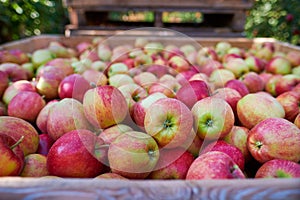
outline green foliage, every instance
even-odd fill
[[[282,41],[289,42],[293,44],[300,44],[300,0],[256,0],[253,7],[250,11],[246,21],[245,28],[246,36],[251,38],[256,37],[272,37]]]
[[[68,23],[66,9],[62,5],[62,0],[0,0],[0,43],[5,41],[16,40],[27,36],[38,35],[42,33],[63,33],[64,29],[64,25]]]

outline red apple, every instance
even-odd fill
[[[296,51],[292,51],[294,50],[287,52],[286,57],[289,61],[293,67],[300,65],[300,53]]]
[[[250,93],[255,93],[263,90],[264,88],[264,83],[263,81],[257,73],[253,72],[249,72],[240,77],[240,80],[245,84],[248,89]]]
[[[11,49],[13,50],[5,51],[7,50],[0,51],[0,63],[11,62],[13,63],[20,64],[20,65],[24,63],[29,62],[29,58],[28,54],[27,54],[19,49]]]
[[[48,154],[47,159],[47,168],[51,176],[52,175],[62,177],[87,178],[91,178],[96,176],[100,174],[104,167],[101,161],[105,156],[105,151],[101,150],[101,146],[104,142],[93,133],[87,130],[79,129],[78,130],[74,130],[67,133],[58,139],[52,146]]]
[[[30,154],[25,157],[25,163],[24,167],[20,176],[25,177],[40,177],[49,175],[49,173],[47,169],[46,160],[47,162],[47,157],[43,155],[39,154]]]
[[[279,159],[274,159],[269,161],[268,161],[261,166],[258,170],[255,176],[255,178],[300,178],[300,164],[291,161]]]
[[[300,150],[299,146],[300,140],[300,129],[291,122],[285,119],[279,118],[267,118],[259,123],[254,127],[250,130],[249,135],[247,141],[247,145],[250,152],[255,159],[261,163],[264,163],[270,160],[275,159],[283,159],[298,162],[300,161]]]
[[[249,92],[249,91],[247,87],[242,81],[235,79],[228,81],[225,85],[225,87],[233,89],[237,91],[241,96],[242,97],[250,93]]]
[[[151,73],[155,75],[157,78],[161,78],[164,75],[169,73],[169,68],[167,66],[163,65],[154,64],[146,68],[146,71]]]
[[[54,141],[47,133],[43,133],[39,135],[39,144],[38,146],[37,153],[43,155],[47,156],[48,153],[50,149],[54,142]]]
[[[211,60],[210,60],[204,65],[197,68],[199,68],[199,72],[202,73],[207,74],[205,75],[210,76],[213,71],[217,69],[223,69],[224,67],[219,61]]]
[[[175,70],[175,71],[179,73],[180,72],[186,71],[190,69],[190,65],[188,61],[183,58],[184,57],[179,56],[175,55],[177,56],[173,56],[168,62],[168,66],[169,66]]]
[[[50,108],[58,102],[58,100],[51,100],[53,101],[49,101],[42,109],[39,113],[36,119],[36,124],[40,131],[44,133],[47,133],[47,121]]]
[[[224,87],[227,82],[231,80],[235,79],[235,77],[234,73],[229,70],[225,69],[215,69],[211,74],[209,78],[209,81],[213,84],[215,89],[219,88]]]
[[[278,56],[273,58],[267,63],[266,67],[266,71],[270,73],[276,74],[280,74],[283,75],[291,73],[291,65],[289,61],[285,58],[281,56]]]
[[[157,82],[152,84],[149,88],[148,93],[151,94],[159,92],[164,94],[168,97],[170,98],[174,98],[176,95],[176,91],[182,86],[177,82],[179,81],[168,80],[170,81]]]
[[[9,80],[13,82],[20,80],[27,80],[27,74],[26,70],[23,69],[20,65],[13,63],[3,63],[1,64],[0,65],[0,71],[1,71],[5,72],[8,76]]]
[[[86,50],[92,48],[92,44],[90,42],[82,41],[84,42],[80,42],[80,43],[76,45],[76,49],[80,55],[82,53]]]
[[[103,140],[105,144],[111,144],[116,138],[122,134],[133,130],[132,128],[126,125],[122,124],[117,124],[115,125],[110,127],[103,130],[104,131],[100,133],[99,137]]]
[[[279,95],[285,92],[290,91],[298,84],[300,83],[300,76],[292,74],[288,74],[281,77],[275,85],[275,89],[276,95]]]
[[[196,70],[189,70],[181,72],[176,75],[176,78],[181,85],[184,85],[189,83],[189,79],[198,72],[194,71]]]
[[[294,121],[294,123],[300,130],[300,112],[296,117]]]
[[[257,57],[253,56],[248,56],[245,60],[246,63],[250,71],[255,71],[253,72],[259,73],[263,71],[265,67],[265,62]]]
[[[297,93],[292,91],[288,91],[281,94],[276,98],[278,102],[282,105],[285,111],[285,118],[290,121],[293,122],[298,114],[300,113],[300,106],[299,108],[300,100],[300,94]]]
[[[189,152],[194,156],[194,158],[198,157],[199,153],[200,150],[203,144],[203,140],[199,138],[199,137],[195,132],[192,128],[192,130],[190,134],[186,140],[181,146],[181,147],[185,149]]]
[[[68,76],[74,73],[74,70],[72,66],[71,65],[72,61],[69,59],[61,58],[58,58],[51,60],[44,65],[47,66],[53,66],[59,68],[64,72],[65,76]]]
[[[91,84],[95,84],[96,86],[107,85],[108,81],[108,80],[105,74],[101,72],[93,70],[94,69],[89,69],[85,70],[82,74],[82,76]]]
[[[214,179],[244,179],[245,177],[243,173],[239,168],[237,164],[226,154],[222,152],[216,151],[212,151],[201,155],[193,162],[188,171],[186,178],[188,180]]]
[[[153,74],[149,72],[143,72],[139,74],[133,77],[133,78],[135,82],[136,83],[147,90],[153,83],[157,82],[158,78]]]
[[[276,87],[277,83],[281,80],[282,76],[283,75],[277,74],[279,75],[274,75],[268,79],[268,80],[265,84],[265,91],[267,92],[273,96],[277,96],[278,94],[276,92]]]

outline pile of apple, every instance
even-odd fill
[[[230,43],[222,41],[211,47],[198,48],[190,44],[179,46],[153,41],[149,41],[145,38],[137,38],[133,44],[112,46],[103,38],[96,38],[89,42],[79,42],[75,48],[68,47],[58,42],[50,42],[47,47],[30,53],[18,50],[0,51],[0,137],[0,176],[45,177],[109,178],[126,179],[216,179],[286,177],[300,177],[300,52],[292,51],[285,53],[276,49],[273,43],[258,43],[247,49],[233,47]]]

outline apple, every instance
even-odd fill
[[[153,60],[151,56],[143,53],[135,57],[133,63],[134,61],[134,67],[147,67],[151,66],[151,65],[153,62]]]
[[[31,62],[29,63],[25,63],[20,66],[25,70],[25,71],[27,75],[28,80],[30,80],[34,78],[35,73],[35,69],[32,63]]]
[[[13,82],[20,80],[27,80],[27,74],[26,70],[21,67],[20,65],[13,63],[3,63],[1,64],[0,65],[0,71],[1,71],[5,72],[8,76],[9,80]]]
[[[58,100],[54,100],[47,102],[47,103],[41,110],[38,115],[36,119],[36,124],[40,131],[44,133],[47,133],[47,121],[50,108],[58,102]]]
[[[112,51],[112,54],[110,60],[112,62],[121,62],[127,59],[128,57],[128,53],[132,50],[127,46],[123,45],[115,47]]]
[[[169,72],[169,67],[165,65],[153,64],[146,68],[146,71],[151,73],[153,74],[159,79],[166,74],[170,73]]]
[[[249,92],[249,91],[247,87],[242,81],[237,79],[232,79],[234,80],[229,80],[225,85],[226,88],[230,88],[236,90],[241,96],[242,97],[250,93]]]
[[[257,171],[255,178],[300,178],[300,164],[291,161],[280,159],[274,159],[264,163]]]
[[[266,85],[270,78],[273,77],[273,74],[265,72],[261,72],[260,74],[259,72],[259,75],[262,80],[264,84],[264,90],[266,87]]]
[[[227,82],[231,80],[235,79],[235,77],[234,73],[229,70],[225,69],[217,69],[213,71],[209,77],[209,81],[213,84],[216,89],[219,88],[224,87]]]
[[[265,67],[265,65],[264,61],[258,58],[259,57],[252,56],[248,56],[245,60],[246,63],[250,71],[255,71],[253,72],[259,73],[263,71]]]
[[[197,51],[196,50],[196,49],[193,45],[189,44],[185,44],[183,45],[179,48],[181,52],[183,52],[185,56],[187,56],[192,53]]]
[[[133,131],[133,130],[130,126],[123,124],[117,124],[115,125],[110,127],[103,130],[104,131],[100,133],[99,137],[103,140],[105,144],[110,144],[120,135],[129,131]]]
[[[0,116],[6,116],[7,114],[7,108],[4,103],[0,101]]]
[[[145,127],[144,126],[144,122],[145,116],[147,110],[152,104],[160,99],[165,98],[167,98],[167,96],[162,93],[158,92],[157,92],[149,95],[140,101],[133,105],[132,110],[132,117],[137,126],[138,126],[141,128]]]
[[[92,61],[91,68],[91,69],[96,71],[103,72],[104,72],[107,66],[107,65],[105,62],[101,61],[94,61],[93,63]]]
[[[218,60],[218,56],[216,52],[213,48],[209,47],[204,47],[200,49],[197,53],[196,58],[196,62],[199,66],[203,66],[204,65],[211,60]]]
[[[142,48],[149,42],[147,38],[143,37],[139,37],[137,38],[136,38],[134,43],[134,47],[138,48]]]
[[[147,90],[152,84],[158,81],[158,78],[153,74],[149,72],[143,72],[133,77],[134,82],[136,83]]]
[[[84,77],[79,74],[72,74],[70,75],[65,77],[60,83],[58,89],[58,94],[60,98],[60,99],[69,98],[73,98],[81,102],[83,101],[83,99],[85,92],[91,88],[90,84],[89,83]]]
[[[182,102],[189,108],[191,109],[196,102],[200,100],[209,96],[211,92],[209,86],[203,81],[199,80],[195,80],[193,81],[189,81],[188,84],[187,84],[183,86],[178,90],[176,94],[176,98]]]
[[[63,71],[59,68],[52,66],[45,66],[39,72],[37,76],[37,84],[36,86],[38,93],[45,96],[45,99],[50,100],[54,99],[58,97],[58,90],[60,82],[65,78],[65,75]]]
[[[108,78],[109,85],[113,86],[117,88],[123,85],[130,84],[130,83],[134,83],[133,77],[132,79],[129,75],[125,74],[117,74],[112,76]]]
[[[185,179],[190,166],[193,163],[194,159],[193,155],[184,149],[180,148],[176,148],[172,149],[162,149],[160,150],[160,154],[158,162],[154,170],[150,174],[147,178],[152,179]]]
[[[13,63],[20,64],[20,65],[24,63],[29,62],[29,56],[25,53],[19,49],[12,49],[10,50],[4,50],[0,51],[0,63],[10,62]]]
[[[57,140],[55,142],[52,146],[47,156],[47,168],[51,176],[52,175],[62,177],[87,178],[91,178],[96,176],[100,174],[103,170],[104,166],[100,161],[106,156],[105,153],[101,147],[104,144],[103,141],[90,131],[82,129],[79,129],[68,132]]]
[[[97,53],[100,60],[105,62],[110,61],[112,55],[112,51],[108,45],[99,44],[97,47]]]
[[[47,121],[47,132],[52,139],[56,140],[64,134],[73,130],[80,129],[84,129],[91,130],[92,128],[84,113],[84,108],[82,104],[77,100],[70,98],[65,98],[58,102],[54,105],[49,108],[49,111]]]
[[[290,121],[293,122],[298,114],[300,113],[300,106],[299,108],[300,100],[300,94],[297,93],[293,91],[289,91],[281,94],[276,98],[278,102],[282,105],[285,111],[285,118]]]
[[[150,42],[146,44],[143,49],[144,49],[145,53],[151,56],[155,54],[157,54],[161,52],[163,52],[164,48],[163,44],[162,44],[159,42]]]
[[[268,80],[265,85],[265,91],[272,95],[273,96],[277,96],[276,90],[276,86],[279,81],[281,80],[282,76],[283,75],[277,74],[279,75],[274,75],[268,79]]]
[[[192,111],[194,120],[194,129],[200,138],[201,139],[213,140],[216,139],[221,139],[227,135],[233,127],[234,123],[234,114],[229,104],[225,100],[218,98],[211,97],[207,97],[199,101],[192,107]]]
[[[37,117],[39,113],[46,104],[45,100],[41,97],[38,93],[29,91],[21,91],[15,96],[13,98],[8,105],[8,115],[13,117],[17,117],[33,123],[35,122]]]
[[[267,46],[263,46],[263,47],[259,49],[255,52],[254,56],[258,57],[258,58],[266,61],[270,61],[272,58],[274,53],[274,49],[271,47]]]
[[[218,42],[215,46],[215,49],[219,57],[222,58],[228,51],[231,47],[232,47],[230,43],[223,41]]]
[[[83,52],[79,55],[79,59],[84,62],[88,61],[89,62],[94,62],[100,60],[99,56],[98,58],[98,54],[96,50],[97,49],[91,48],[89,49],[88,49]]]
[[[194,74],[191,78],[190,76],[190,79],[188,79],[189,81],[198,80],[203,81],[207,83],[210,82],[207,80],[209,80],[208,76],[204,73],[198,73]]]
[[[299,83],[300,83],[300,76],[292,74],[288,74],[281,77],[275,85],[276,96],[277,95],[279,95],[285,92],[290,91]]]
[[[25,157],[25,162],[24,167],[20,175],[22,177],[40,177],[49,175],[49,173],[47,169],[46,160],[47,162],[47,157],[43,155],[39,154],[30,154]]]
[[[105,85],[108,83],[108,80],[106,76],[103,72],[96,71],[93,69],[89,69],[85,70],[82,74],[82,76],[91,84],[89,85],[94,85],[98,86]]]
[[[222,58],[222,63],[226,64],[227,63],[231,60],[239,58],[239,59],[243,59],[242,58],[240,55],[233,53],[228,54],[230,53],[225,54]]]
[[[114,173],[110,173],[112,172],[108,173],[101,174],[95,177],[97,179],[117,179],[124,180],[128,180],[128,179],[118,174]]]
[[[235,59],[231,59],[224,65],[225,69],[227,69],[234,73],[235,77],[239,78],[240,77],[248,72],[249,70],[247,63],[242,59],[240,58],[233,58]]]
[[[260,76],[255,72],[249,72],[240,77],[240,80],[245,84],[248,89],[250,93],[255,93],[263,90],[264,88],[264,83]]]
[[[180,147],[184,148],[185,149],[189,152],[194,156],[194,158],[198,157],[199,153],[200,150],[203,144],[203,140],[199,138],[199,137],[192,128],[192,132],[191,130],[190,134],[186,140]]]
[[[163,76],[159,78],[159,82],[172,81],[177,81],[177,80],[173,75],[169,74],[167,74],[163,75]]]
[[[300,150],[299,146],[300,138],[300,130],[297,126],[285,119],[279,118],[267,118],[259,123],[250,130],[247,141],[247,145],[250,152],[255,159],[261,163],[264,163],[270,160],[275,159],[281,159],[288,160],[296,162],[300,162]]]
[[[184,85],[190,83],[188,82],[191,77],[197,73],[195,70],[186,70],[188,71],[184,71],[177,74],[175,78],[176,78],[181,85]]]
[[[223,69],[224,67],[219,61],[211,60],[210,60],[204,65],[197,68],[199,68],[199,72],[202,73],[207,74],[205,75],[210,76],[214,70],[219,69]]]
[[[216,151],[212,151],[201,155],[197,158],[194,161],[190,167],[187,174],[186,179],[189,180],[214,179],[243,179],[246,177],[245,176],[236,163],[226,154],[222,152]]]
[[[14,117],[6,116],[1,116],[0,119],[0,133],[3,134],[7,135],[13,138],[14,140],[19,141],[21,137],[25,137],[19,145],[23,152],[25,156],[29,154],[34,153],[37,151],[39,140],[38,132],[36,130],[30,123],[22,119]]]
[[[70,59],[60,58],[56,58],[54,59],[49,61],[44,65],[47,66],[53,66],[59,68],[64,72],[65,76],[68,76],[74,73],[74,69],[71,65],[72,61]]]
[[[294,74],[300,76],[300,64],[299,66],[293,67],[292,70],[292,74]]]
[[[38,49],[36,50],[32,53],[32,57],[31,60],[36,69],[40,67],[41,65],[45,64],[49,61],[55,58],[54,54],[49,50],[51,49]]]
[[[153,138],[147,134],[140,132],[135,131],[131,131],[120,135],[110,144],[108,151],[108,158],[112,172],[120,175],[126,178],[135,179],[142,179],[146,178],[155,167],[158,161],[159,157],[159,149],[157,144]]]
[[[43,134],[39,134],[39,143],[38,148],[36,153],[47,156],[50,149],[54,142],[54,140],[46,133],[41,133]]]
[[[55,41],[51,41],[48,46],[48,48],[55,57],[62,58],[67,58],[76,56],[76,52],[73,49],[65,47],[62,43]]]
[[[291,66],[290,62],[284,57],[278,56],[273,58],[267,63],[266,67],[266,71],[270,73],[277,74],[286,75],[291,73]]]
[[[106,85],[104,86],[99,86],[93,89],[87,91],[84,96],[83,103],[84,113],[89,122],[95,127],[103,129],[122,122],[125,118],[128,112],[128,108],[126,100],[120,90],[112,86]]]
[[[216,142],[212,142],[205,147],[199,154],[204,154],[211,151],[219,151],[224,153],[228,155],[238,166],[243,172],[245,164],[245,159],[240,149],[235,146],[228,143],[222,140],[217,140]]]
[[[300,130],[300,112],[296,117],[294,121],[294,123]]]
[[[247,128],[239,126],[233,126],[233,127],[229,133],[229,134],[224,137],[223,140],[228,143],[238,148],[242,153],[245,159],[245,161],[246,163],[250,161],[251,157],[251,155],[248,149],[247,144],[247,139],[249,131]]]
[[[123,74],[128,72],[128,68],[127,65],[126,65],[123,63],[113,63],[113,64],[109,66],[107,74],[109,78],[110,77],[117,74]]]
[[[75,48],[78,52],[78,54],[80,54],[84,52],[86,50],[92,48],[92,44],[89,42],[84,41],[80,42],[79,44],[77,44]]]
[[[8,76],[5,72],[1,71],[0,72],[0,98],[2,98],[2,96],[4,93],[6,89],[9,85],[9,80]]]
[[[191,131],[193,126],[193,117],[191,112],[185,104],[180,101],[176,99],[168,98],[162,98],[162,99],[155,101],[146,111],[144,122],[144,126],[147,134],[151,135],[157,142],[160,147],[170,148],[174,148],[179,146],[184,143]]]
[[[292,67],[299,66],[300,64],[300,53],[296,51],[292,50],[288,52],[287,51],[286,58],[290,63],[291,63]]]
[[[5,135],[1,133],[0,134],[0,177],[5,176],[16,176],[20,175],[24,165],[24,156],[23,152],[20,147],[19,144],[21,142],[22,138],[18,141],[14,140],[13,138],[8,135]]]
[[[244,126],[249,129],[250,129],[260,122],[267,118],[273,117],[284,118],[285,114],[284,108],[282,106],[275,98],[269,95],[267,95],[259,93],[252,93],[245,96],[237,102],[237,110],[238,118],[242,124]]]

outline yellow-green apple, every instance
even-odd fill
[[[150,42],[146,44],[143,49],[144,49],[145,53],[151,56],[154,54],[159,54],[157,53],[163,52],[164,48],[163,44],[162,44],[159,42]]]
[[[192,53],[197,51],[196,50],[196,49],[193,45],[189,44],[185,44],[181,46],[180,47],[180,51],[182,51],[183,52],[185,56],[187,56]]]
[[[167,74],[163,75],[163,76],[159,78],[159,82],[170,81],[177,81],[175,77],[173,75],[169,74]]]
[[[300,112],[296,117],[294,121],[294,123],[300,130]]]
[[[263,90],[264,88],[264,83],[260,76],[255,72],[249,72],[240,77],[240,80],[245,84],[248,89],[250,93],[255,93]]]
[[[226,54],[223,56],[221,61],[224,65],[230,61],[231,60],[236,59],[240,58],[238,59],[242,59],[242,57],[240,55],[232,53],[230,54],[226,53],[228,54]]]
[[[26,72],[28,80],[32,80],[30,79],[34,78],[35,73],[35,69],[32,63],[30,62],[26,63],[25,63],[20,66],[26,71]]]
[[[6,73],[7,74],[10,81],[13,82],[20,80],[27,80],[27,73],[25,69],[24,69],[19,65],[15,63],[3,63],[1,64],[0,65],[0,71],[2,71]]]
[[[194,80],[192,81],[188,81],[188,83],[182,86],[176,93],[176,98],[182,102],[189,108],[191,109],[197,101],[198,101],[209,96],[211,92],[209,87],[207,83],[203,81],[199,80]]]
[[[15,95],[21,91],[27,91],[36,92],[36,89],[33,83],[26,80],[22,80],[14,82],[4,91],[3,97],[3,101],[7,106],[11,100]]]
[[[264,163],[257,171],[255,178],[300,178],[300,164],[291,161],[280,159],[274,159]]]
[[[285,92],[290,91],[298,84],[300,83],[300,76],[293,74],[290,74],[282,76],[276,84],[275,87],[276,95],[279,95]]]
[[[271,48],[267,46],[263,46],[263,47],[257,50],[254,54],[254,55],[260,59],[267,61],[271,60],[273,56],[274,50],[271,46]]]
[[[88,120],[94,127],[103,129],[114,125],[122,122],[125,118],[128,112],[128,108],[126,100],[120,90],[112,86],[107,85],[103,86],[99,86],[95,88],[89,90],[85,93],[83,101],[84,114]]]
[[[95,177],[97,179],[117,179],[124,180],[128,180],[128,179],[118,174],[109,172],[107,173],[101,174]]]
[[[287,51],[286,58],[288,59],[292,66],[293,67],[300,65],[300,53],[297,51],[292,50],[288,52]]]
[[[82,74],[82,76],[92,85],[100,86],[101,85],[106,85],[108,82],[108,80],[105,74],[102,72],[97,71],[93,69],[89,69],[85,70]]]
[[[231,157],[232,159],[238,166],[243,172],[245,164],[245,159],[240,149],[235,146],[228,143],[222,140],[217,140],[216,142],[214,141],[209,144],[202,150],[201,150],[199,154],[204,154],[211,151],[219,151],[224,153]]]
[[[242,59],[240,58],[233,58],[235,59],[231,59],[226,63],[224,65],[225,69],[227,69],[234,73],[235,77],[238,78],[247,73],[249,70],[247,63]]]
[[[233,127],[229,133],[229,134],[224,137],[224,141],[238,148],[242,153],[245,159],[246,164],[251,159],[251,155],[248,149],[247,144],[247,139],[249,131],[247,128],[239,126],[233,126]]]
[[[204,139],[211,140],[220,139],[224,137],[229,133],[233,126],[235,121],[234,116],[232,109],[228,103],[224,100],[219,98],[207,97],[197,102],[192,108],[192,110],[194,121],[194,129],[200,138],[201,139],[206,140]]]
[[[234,73],[229,70],[225,69],[217,69],[213,71],[209,77],[209,81],[214,85],[214,88],[219,88],[224,87],[225,84],[229,81],[235,79],[235,77]]]
[[[260,93],[252,93],[245,96],[237,102],[237,110],[238,118],[242,125],[249,129],[250,129],[260,122],[267,118],[273,117],[284,118],[285,114],[284,108],[282,106],[275,98],[269,95],[264,94]]]
[[[92,62],[91,67],[91,69],[96,70],[94,71],[104,72],[105,68],[106,70],[107,64],[105,62],[101,61],[94,61],[96,62]]]
[[[250,71],[254,71],[254,72],[258,73],[262,72],[265,68],[265,62],[257,57],[253,56],[247,56],[249,57],[245,58],[245,61]]]
[[[259,123],[254,127],[250,131],[247,140],[247,145],[249,150],[251,154],[255,159],[261,163],[264,163],[270,160],[275,159],[283,159],[298,162],[300,161],[300,150],[299,146],[300,142],[300,129],[294,124],[285,119],[279,118],[267,118]]]
[[[97,47],[97,53],[100,60],[105,62],[110,61],[112,55],[112,51],[110,47],[107,45],[103,44],[99,44]]]
[[[67,58],[76,56],[76,52],[71,48],[68,48],[61,43],[56,41],[51,41],[48,46],[48,48],[52,53],[53,55],[54,53],[55,57],[62,58]]]
[[[0,116],[6,116],[7,114],[7,108],[5,104],[1,101],[0,102]]]
[[[58,89],[58,94],[60,99],[69,98],[73,98],[81,102],[83,101],[83,99],[84,95],[87,90],[91,89],[91,87],[89,83],[82,75],[78,74],[72,74],[70,75],[65,77],[60,83]]]
[[[142,179],[146,178],[155,167],[158,161],[159,157],[159,150],[158,146],[156,142],[152,137],[145,133],[141,132],[133,131],[122,134],[118,137],[109,145],[108,154],[108,158],[112,172],[120,175],[127,178],[134,179]]]
[[[197,158],[194,161],[190,167],[187,174],[186,179],[189,180],[213,179],[243,179],[246,177],[245,176],[238,166],[233,160],[231,157],[226,154],[222,152],[216,151],[212,151],[201,155]]]
[[[91,68],[91,64],[92,62],[86,59],[87,60],[80,60],[82,61],[74,60],[72,61],[71,65],[73,68],[75,73],[82,74],[83,74],[83,72]]]
[[[133,77],[135,83],[136,83],[147,90],[148,90],[150,86],[154,83],[158,81],[158,78],[153,74],[149,72],[143,72]]]
[[[230,88],[236,90],[241,96],[242,97],[250,93],[249,92],[249,91],[247,87],[242,81],[237,79],[232,79],[234,80],[229,80],[225,85],[226,88]]]
[[[220,41],[222,42],[218,42],[215,46],[215,49],[219,57],[222,58],[226,53],[227,55],[228,50],[232,47],[230,43],[224,41]]]
[[[292,69],[292,74],[294,74],[300,76],[300,65],[298,66],[297,66],[293,68]]]
[[[84,108],[82,104],[77,100],[70,98],[66,98],[54,104],[50,107],[47,120],[47,132],[52,139],[56,140],[67,132],[78,129],[84,129],[91,130],[92,128],[84,113]]]
[[[38,93],[29,91],[21,91],[15,96],[13,98],[8,105],[8,115],[13,117],[17,117],[33,123],[35,122],[37,117],[39,113],[46,104],[45,100],[41,97]]]
[[[134,43],[134,47],[138,48],[142,48],[149,42],[147,38],[143,37],[139,37],[137,38],[136,38]]]
[[[193,126],[193,116],[191,112],[187,106],[179,100],[170,98],[163,98],[154,102],[146,111],[144,122],[144,126],[147,134],[151,135],[157,142],[160,147],[169,148],[174,148],[179,146],[185,142],[191,131]]]
[[[162,149],[160,150],[160,154],[158,162],[154,170],[150,174],[147,178],[152,179],[185,179],[188,170],[194,160],[194,159],[193,155],[184,149],[182,148],[176,148],[172,149]]]
[[[201,48],[197,53],[196,58],[196,63],[200,66],[202,66],[206,64],[211,60],[216,60],[216,61],[218,60],[218,56],[215,50],[211,47],[205,47]]]
[[[128,68],[127,65],[123,64],[125,63],[117,62],[119,63],[114,63],[109,66],[108,69],[107,73],[108,77],[110,77],[117,74],[124,74],[128,72]]]
[[[0,98],[2,98],[2,96],[4,93],[6,89],[9,85],[9,80],[8,76],[5,72],[1,71],[0,72]]]
[[[58,100],[54,100],[47,102],[47,103],[42,109],[39,113],[36,119],[36,125],[41,132],[46,133],[47,133],[47,121],[50,108],[58,102]]]
[[[138,126],[143,129],[144,125],[145,114],[147,110],[152,104],[160,99],[165,98],[167,98],[167,96],[162,93],[158,92],[157,92],[149,95],[140,101],[134,104],[132,108],[132,112],[131,114],[133,119],[137,126]]]
[[[43,134],[39,134],[39,143],[38,148],[36,152],[36,153],[47,156],[48,153],[50,149],[54,142],[54,140],[46,133],[41,133]]]
[[[45,155],[37,154],[30,154],[25,157],[25,162],[24,167],[20,175],[22,177],[40,177],[49,175],[49,173],[47,169],[47,165],[46,164],[47,158]]]
[[[278,102],[282,105],[285,111],[285,119],[290,120],[288,121],[294,122],[294,121],[296,117],[300,112],[300,106],[299,108],[300,102],[300,94],[296,92],[292,91],[288,91],[281,94],[276,98]]]
[[[274,57],[267,63],[266,67],[266,71],[270,73],[277,74],[285,75],[291,73],[291,68],[292,68],[290,63],[285,57],[277,56],[278,57]]]
[[[71,59],[60,58],[56,58],[52,60],[51,60],[44,65],[47,66],[54,66],[58,68],[63,69],[61,70],[65,73],[65,77],[66,76],[70,75],[74,73],[74,69],[71,65],[72,62]]]
[[[1,116],[0,119],[0,133],[3,134],[10,136],[15,140],[19,142],[20,138],[24,137],[22,141],[19,145],[23,152],[25,156],[31,153],[35,153],[37,150],[39,142],[39,138],[38,133],[34,127],[28,122],[22,119],[14,117],[6,116]]]
[[[278,74],[277,75],[273,75],[273,76],[269,78],[265,84],[265,91],[267,92],[273,96],[277,96],[276,89],[276,85],[281,79],[282,75]]]
[[[242,57],[244,57],[245,51],[244,49],[236,47],[232,47],[228,49],[227,54],[234,54],[238,55]]]
[[[53,59],[54,59],[55,55],[48,49],[39,49],[35,50],[32,54],[31,60],[34,65],[36,69],[40,67],[42,65]]]
[[[37,90],[40,94],[45,96],[45,98],[50,100],[54,99],[58,97],[58,90],[60,82],[65,78],[65,75],[63,71],[59,68],[52,66],[46,66],[41,69],[37,75],[37,84],[36,86]]]
[[[117,124],[115,125],[110,127],[103,130],[104,131],[100,133],[99,137],[103,140],[105,144],[111,144],[118,136],[122,134],[133,130],[130,126],[123,124]]]
[[[113,86],[117,88],[123,85],[130,84],[130,83],[134,83],[133,77],[132,79],[131,76],[130,76],[126,74],[116,74],[108,78],[109,85]]]
[[[16,176],[20,175],[24,165],[24,155],[19,145],[22,139],[18,141],[14,140],[13,138],[8,135],[2,134],[0,131],[0,177],[3,176]]]
[[[153,60],[151,56],[143,53],[139,55],[138,55],[133,59],[134,65],[134,67],[147,67],[151,66],[151,65],[153,62]]]
[[[104,143],[101,139],[96,136],[93,132],[87,130],[81,129],[77,129],[79,130],[74,130],[67,133],[55,141],[48,153],[47,158],[47,168],[51,176],[52,175],[62,177],[87,178],[91,178],[96,176],[100,174],[103,170],[104,166],[101,162],[104,157],[106,157],[106,152],[101,147]]]

